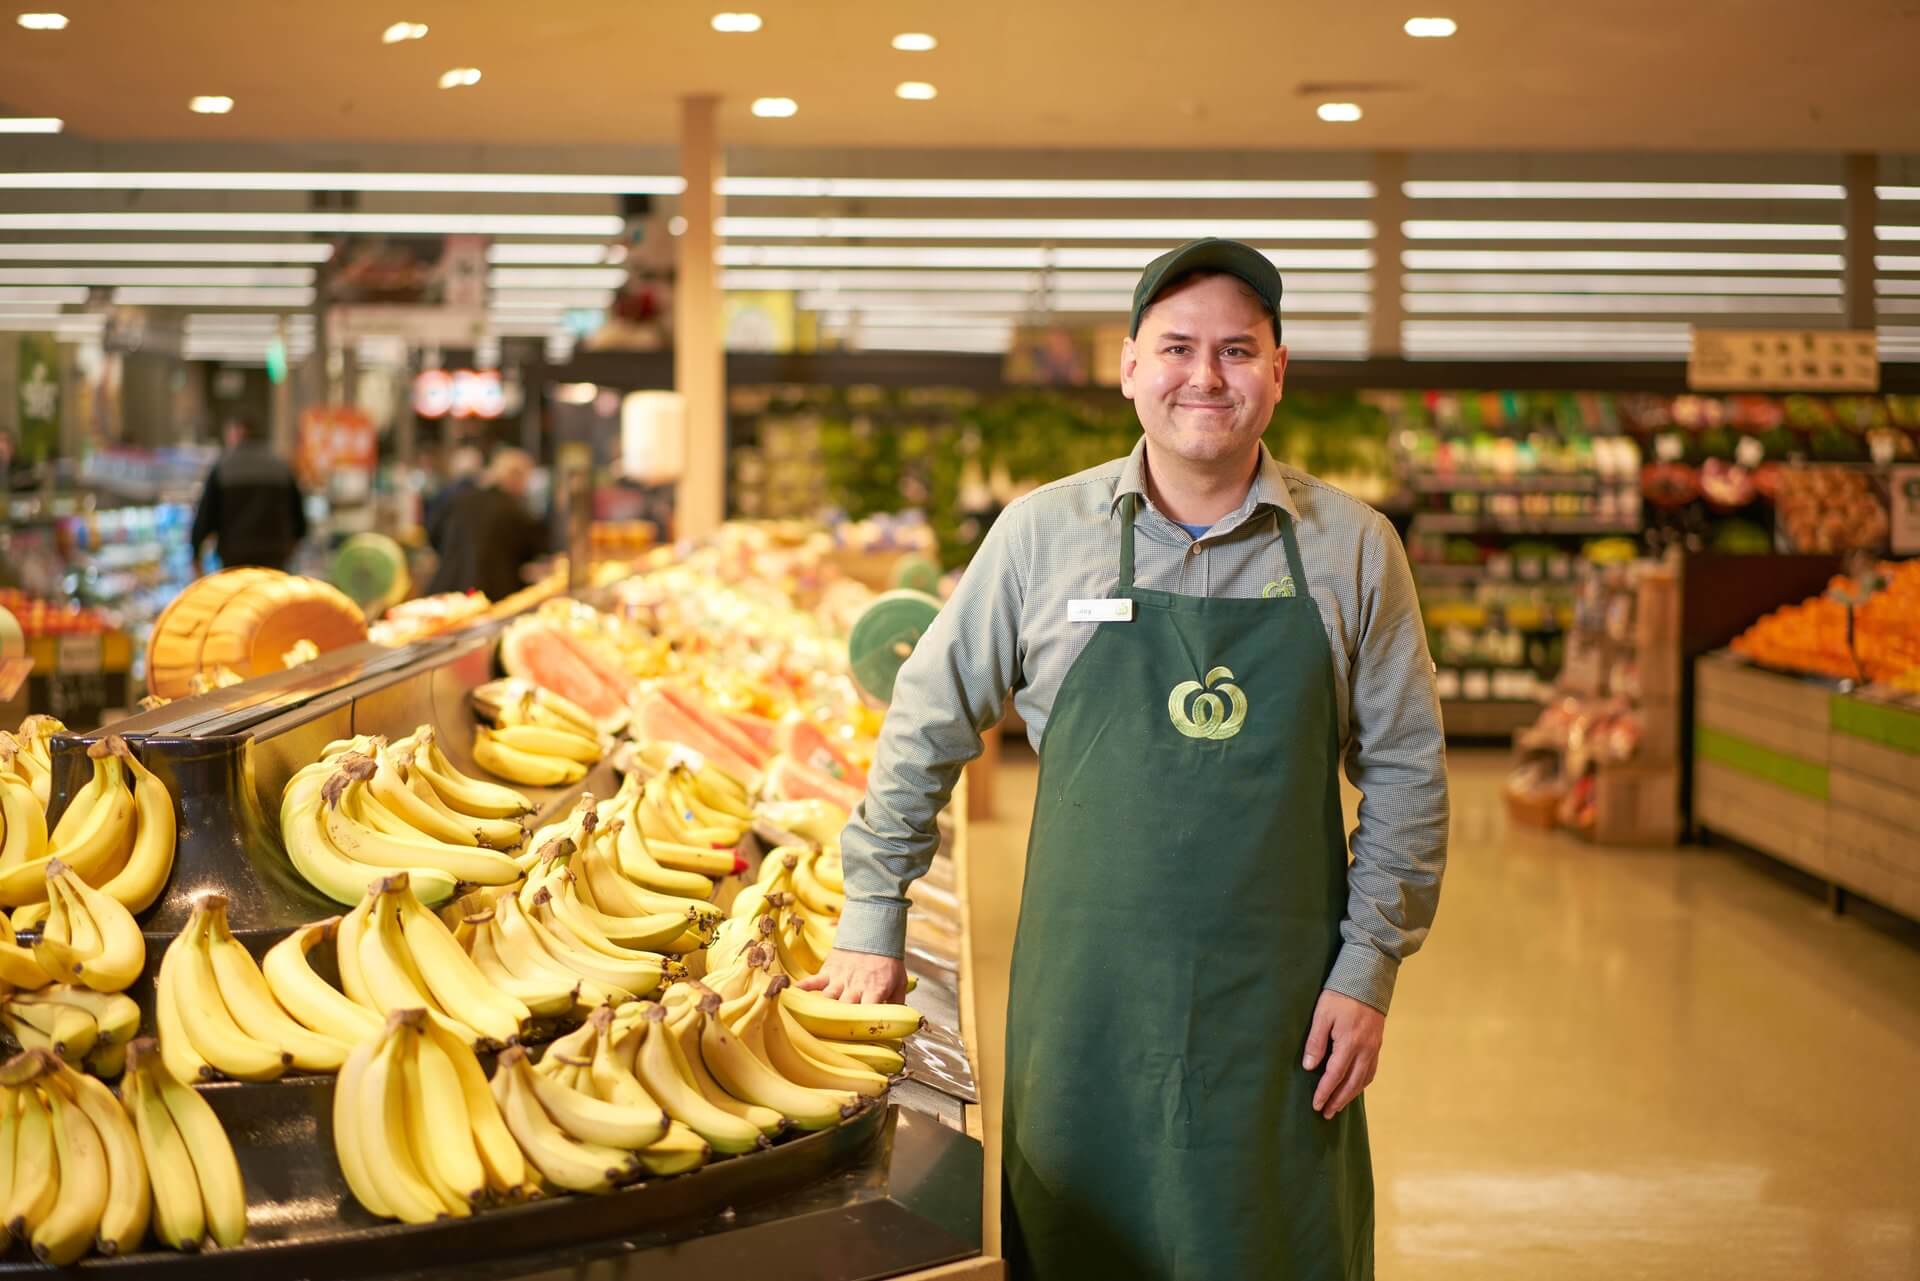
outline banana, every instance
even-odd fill
[[[803,1028],[823,1038],[838,1041],[897,1041],[918,1030],[923,1022],[920,1012],[910,1006],[894,1004],[855,1004],[837,1001],[818,993],[790,986],[783,989],[779,998]]]
[[[608,1102],[542,1074],[529,1073],[526,1082],[537,1102],[559,1128],[576,1139],[618,1149],[635,1150],[654,1144],[666,1136],[671,1120],[658,1103],[648,1098],[642,1107]]]
[[[349,859],[401,871],[417,866],[436,868],[460,880],[483,885],[506,884],[518,879],[521,872],[513,859],[494,851],[453,845],[421,835],[399,835],[381,831],[363,818],[361,803],[366,785],[379,768],[375,760],[351,753],[340,761],[321,789],[321,820],[326,836],[336,850]]]
[[[713,1150],[708,1143],[689,1127],[677,1121],[670,1123],[667,1134],[658,1142],[635,1153],[642,1168],[650,1175],[662,1177],[680,1174],[701,1167],[710,1159]]]
[[[812,972],[817,973],[824,963],[824,959],[834,948],[835,930],[818,916],[795,914],[806,951],[814,962]]]
[[[292,780],[283,796],[280,831],[291,862],[309,884],[336,902],[351,906],[361,901],[368,887],[394,870],[346,857],[327,838],[321,815],[321,790],[330,772],[304,770]],[[427,903],[440,903],[452,897],[457,883],[451,874],[416,864],[405,868],[415,880],[415,892]]]
[[[599,741],[568,730],[530,723],[513,723],[495,728],[490,734],[496,743],[512,750],[532,755],[570,760],[586,765],[597,764],[603,754]]]
[[[442,1201],[419,1168],[408,1137],[405,1053],[408,1047],[407,1032],[415,1033],[425,1015],[421,1009],[391,1011],[381,1038],[371,1044],[372,1051],[346,1103],[346,1124],[355,1126],[365,1170],[388,1217],[415,1224],[428,1222],[458,1210]],[[337,1131],[343,1123],[342,1092],[336,1087],[334,1118]]]
[[[612,915],[640,916],[658,912],[684,910],[702,919],[711,927],[717,925],[724,915],[718,907],[704,899],[668,894],[647,888],[629,879],[621,872],[617,859],[618,835],[625,825],[623,820],[614,820],[603,832],[608,833],[590,840],[576,853],[570,865],[584,885],[583,899],[589,899],[597,909]]]
[[[810,912],[837,920],[844,910],[844,895],[829,887],[819,876],[820,850],[816,847],[800,859],[793,873],[794,890],[799,900]]]
[[[779,918],[774,938],[779,964],[789,977],[797,981],[808,979],[819,971],[821,963],[808,947],[803,930],[803,919],[787,910]]]
[[[225,897],[211,894],[199,901],[209,916],[209,952],[220,995],[240,1029],[268,1045],[278,1047],[291,1057],[293,1067],[312,1072],[336,1072],[344,1062],[352,1044],[309,1029],[279,1005],[263,973],[244,944],[232,934],[226,919]]]
[[[162,1058],[164,1071],[181,1082],[195,1082],[213,1079],[219,1074],[195,1048],[189,1035],[182,1010],[182,975],[186,965],[186,948],[181,944],[185,931],[163,952],[155,984],[154,1012],[157,1035],[157,1051]]]
[[[377,1014],[334,989],[311,966],[307,953],[313,946],[333,934],[342,918],[334,917],[299,928],[268,951],[262,962],[262,975],[276,1002],[309,1030],[349,1047],[377,1035],[383,1023]]]
[[[485,727],[477,727],[472,753],[476,764],[496,776],[527,786],[556,787],[576,783],[585,777],[587,766],[570,758],[535,754],[506,745]]]
[[[455,768],[440,748],[432,728],[423,726],[414,733],[421,746],[421,755],[416,758],[429,783],[448,806],[462,813],[486,818],[511,819],[535,812],[535,808],[527,798],[510,788],[466,775]]]
[[[498,1196],[518,1196],[528,1181],[525,1159],[501,1115],[485,1074],[470,1048],[461,1042],[458,1035],[443,1021],[429,1014],[422,1028],[423,1038],[439,1049],[450,1064],[462,1099],[474,1144],[485,1170],[489,1189]]]
[[[0,1211],[4,1209],[12,1194],[18,1133],[18,1091],[16,1087],[0,1085]],[[11,1246],[11,1234],[0,1219],[0,1254]]]
[[[191,1155],[147,1071],[128,1071],[122,1087],[123,1102],[133,1121],[140,1150],[149,1177],[153,1197],[152,1226],[161,1243],[175,1250],[198,1251],[206,1234],[206,1223],[198,1179]]]
[[[590,1018],[594,1031],[592,1054],[586,1072],[586,1090],[596,1098],[608,1103],[641,1110],[659,1106],[634,1074],[632,1064],[635,1042],[620,1040],[639,1027],[637,1022],[616,1024],[615,1011],[609,1006],[594,1011]],[[633,1002],[621,1008],[642,1007],[651,1003]]]
[[[246,1195],[232,1144],[210,1105],[189,1085],[173,1077],[150,1039],[142,1038],[128,1047],[129,1070],[145,1072],[148,1086],[157,1091],[192,1160],[202,1202],[208,1233],[218,1245],[229,1248],[240,1245],[246,1233]]]
[[[396,1218],[396,1211],[375,1185],[361,1129],[362,1099],[368,1067],[376,1055],[384,1052],[389,1037],[384,1024],[382,1033],[359,1044],[349,1055],[336,1077],[332,1108],[332,1124],[335,1155],[352,1195],[369,1213],[381,1218]]]
[[[413,897],[403,874],[388,879],[386,895],[397,912],[405,943],[418,970],[439,1007],[458,1020],[501,1044],[517,1037],[532,1015],[524,1001],[492,985],[442,922]]]
[[[526,840],[527,832],[520,820],[464,814],[449,806],[428,780],[424,767],[425,750],[415,735],[396,741],[392,748],[407,788],[424,804],[441,815],[444,820],[472,831],[481,845],[503,851],[516,850]]]
[[[658,954],[633,951],[620,958],[581,943],[553,911],[550,891],[543,888],[535,895],[534,904],[527,920],[543,947],[567,969],[636,997],[645,996],[659,987],[670,963]]]
[[[224,908],[224,896],[208,894],[197,901],[186,926],[169,947],[162,970],[177,959],[174,995],[177,1014],[195,1054],[218,1072],[233,1079],[259,1081],[276,1079],[291,1065],[292,1055],[287,1049],[249,1034],[235,1019],[222,994],[211,955],[211,912]],[[168,1031],[162,1026],[163,1045]]]
[[[76,948],[71,959],[76,974],[84,985],[98,992],[119,992],[131,985],[145,967],[146,954],[144,938],[130,911],[116,899],[90,887],[57,858],[50,860],[47,869],[50,896],[57,894],[70,921],[85,917],[90,923],[90,933],[96,945],[89,955]]]
[[[63,984],[54,984],[33,992],[12,996],[10,1003],[19,1006],[68,1006],[84,1011],[95,1021],[95,1047],[123,1045],[137,1032],[140,1016],[139,1004],[122,993],[102,994],[90,989]]]
[[[554,981],[577,985],[576,1010],[581,1006],[590,1009],[613,999],[619,989],[572,970],[540,940],[515,897],[509,896],[497,903],[490,940],[503,965],[511,972],[527,980]]]
[[[823,1038],[816,1038],[815,1048],[831,1049],[841,1056],[885,1077],[892,1078],[905,1070],[905,1058],[899,1051],[882,1043],[855,1041],[828,1041]],[[806,1032],[795,1017],[788,1031],[797,1028]],[[815,1053],[814,1057],[823,1057]]]
[[[134,812],[134,839],[123,867],[99,886],[100,892],[119,902],[130,913],[142,913],[156,901],[171,876],[177,845],[177,825],[173,800],[164,783],[141,763],[121,738],[112,735],[106,740],[132,777]]]
[[[32,1250],[41,1263],[59,1267],[69,1266],[86,1253],[101,1225],[109,1194],[109,1168],[102,1140],[85,1113],[55,1086],[44,1090],[50,1111],[61,1188],[51,1211],[31,1233]]]
[[[87,1072],[103,1080],[122,1076],[127,1046],[123,1043],[114,1043],[103,1040],[96,1040],[95,1046],[82,1061],[82,1065]]]
[[[658,861],[650,851],[649,843],[638,822],[627,820],[615,835],[619,871],[628,880],[662,893],[704,900],[712,896],[714,885],[708,877],[700,873],[668,868]]]
[[[478,832],[471,823],[461,823],[442,808],[432,806],[409,786],[406,775],[407,767],[389,744],[382,744],[374,758],[375,768],[368,785],[373,798],[406,826],[442,843],[477,848],[481,843]]]
[[[524,978],[508,969],[500,957],[493,941],[493,912],[488,912],[465,923],[473,932],[466,945],[467,952],[479,972],[492,987],[521,1001],[535,1018],[556,1018],[575,1010],[579,992],[579,980],[566,981],[557,976]]]
[[[825,1055],[812,1053],[807,1042],[811,1035],[800,1028],[790,1012],[778,1003],[778,993],[787,983],[786,976],[777,976],[761,1000],[773,1003],[773,1008],[762,1021],[762,1038],[770,1065],[791,1081],[817,1089],[856,1093],[875,1098],[885,1093],[888,1083],[886,1078],[859,1065],[835,1061]]]
[[[79,1007],[51,1002],[37,1003],[10,1000],[0,1010],[0,1020],[17,1041],[30,1050],[44,1050],[69,1061],[78,1062],[90,1052],[98,1038],[98,1026],[91,1013]]]
[[[407,1134],[418,1164],[444,1203],[454,1207],[453,1214],[463,1215],[482,1202],[488,1193],[488,1176],[477,1147],[460,1082],[451,1058],[434,1040],[417,1030],[407,1035],[409,1060],[405,1066]]]
[[[498,1056],[491,1088],[508,1127],[526,1158],[548,1181],[567,1190],[598,1193],[610,1191],[614,1184],[632,1176],[637,1164],[629,1152],[573,1138],[553,1122],[533,1094],[533,1076],[524,1050],[514,1045]]]
[[[46,900],[46,866],[56,857],[84,879],[103,879],[108,869],[123,866],[133,843],[133,799],[126,787],[120,758],[113,756],[101,741],[88,749],[94,760],[94,776],[75,796],[49,838],[46,856],[16,864],[0,873],[0,905],[15,906]]]
[[[759,1042],[760,1026],[771,1004],[761,1000],[747,1013],[738,1034],[727,1028],[715,1011],[705,1011],[700,1033],[703,1061],[716,1080],[731,1095],[776,1110],[804,1131],[829,1128],[857,1108],[857,1095],[816,1090],[790,1081],[767,1064],[753,1049]]]
[[[695,1131],[717,1152],[733,1154],[768,1145],[768,1138],[760,1126],[714,1103],[697,1088],[691,1073],[687,1070],[678,1044],[666,1025],[666,1013],[657,1003],[648,1007],[644,1022],[623,1035],[633,1045],[632,1073],[673,1119]],[[781,1120],[776,1113],[773,1124],[777,1127]]]
[[[371,1006],[390,1016],[399,1011],[423,1009],[443,1014],[470,1045],[482,1040],[481,1034],[437,1005],[407,948],[396,908],[388,897],[387,882],[383,882],[368,898],[363,928],[357,929],[357,977]],[[341,940],[347,939],[346,923],[354,918],[350,915],[343,923]],[[361,999],[352,986],[346,987],[349,994]],[[343,968],[343,982],[348,972]]]
[[[150,1184],[136,1129],[118,1099],[102,1083],[54,1060],[48,1063],[47,1079],[51,1088],[62,1093],[83,1113],[97,1135],[104,1152],[107,1175],[106,1203],[98,1221],[95,1244],[102,1255],[113,1256],[132,1252],[146,1236],[150,1211]]]
[[[13,928],[4,913],[0,913],[0,982],[17,989],[37,989],[51,981],[51,977],[41,969],[32,951],[16,942]]]
[[[578,881],[569,870],[562,869],[557,878],[558,885],[548,884],[555,912],[574,934],[598,950],[606,950],[615,957],[623,956],[626,949],[656,951],[681,937],[695,921],[684,912],[653,913],[635,917],[612,916],[585,905],[575,891]]]
[[[17,1098],[18,1116],[10,1194],[4,1210],[7,1229],[16,1240],[26,1240],[52,1212],[59,1195],[59,1174],[51,1116],[42,1094],[30,1081],[16,1089],[8,1088],[9,1103]]]
[[[756,805],[753,812],[755,819],[778,832],[788,833],[819,846],[837,848],[848,818],[847,813],[828,801],[816,797],[796,800],[776,801],[763,800]]]
[[[10,769],[13,760],[27,758],[13,754],[17,751],[6,739],[0,739],[0,830],[5,833],[0,839],[0,871],[43,858],[46,852],[48,837],[44,806],[29,783]]]
[[[690,824],[722,833],[719,839],[735,845],[743,837],[750,823],[742,817],[709,804],[699,785],[696,774],[682,763],[667,772],[665,801],[673,806]]]

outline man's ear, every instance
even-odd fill
[[[1123,340],[1121,360],[1121,391],[1130,400],[1133,396],[1134,374],[1138,359],[1135,339],[1130,336]]]
[[[1274,363],[1274,378],[1277,402],[1284,394],[1284,383],[1289,360],[1289,349],[1283,345],[1276,348]]]

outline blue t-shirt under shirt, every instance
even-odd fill
[[[1197,540],[1201,537],[1211,528],[1211,524],[1189,524],[1182,522],[1176,522],[1193,538]]]

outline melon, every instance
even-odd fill
[[[534,617],[513,622],[501,636],[499,662],[509,676],[530,682],[568,699],[585,710],[604,733],[616,733],[628,722],[628,680],[616,673],[610,673],[561,629]]]
[[[783,723],[779,729],[778,748],[785,755],[850,787],[864,791],[867,781],[865,773],[838,749],[821,726],[806,719],[796,717]]]
[[[847,785],[789,756],[782,755],[776,759],[768,775],[766,791],[771,797],[791,801],[813,798],[827,801],[850,813],[857,810],[865,791]]]

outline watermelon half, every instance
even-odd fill
[[[526,680],[572,701],[592,716],[603,733],[615,734],[628,722],[628,696],[632,683],[624,674],[612,670],[562,629],[536,618],[525,618],[510,625],[502,635],[499,652],[500,664],[510,677]]]

